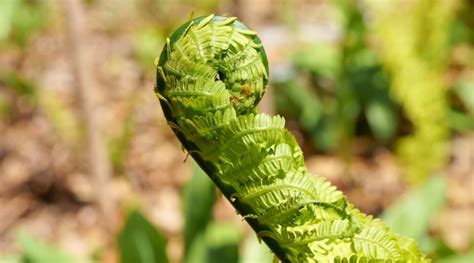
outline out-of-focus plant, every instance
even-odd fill
[[[413,183],[420,183],[435,170],[441,168],[446,161],[447,155],[447,139],[449,135],[448,119],[449,107],[447,99],[447,89],[442,73],[445,68],[447,56],[448,27],[454,13],[455,1],[442,1],[421,0],[408,2],[394,1],[389,2],[373,1],[368,2],[375,20],[375,26],[374,30],[379,46],[379,52],[382,58],[384,65],[392,77],[391,86],[392,95],[401,105],[406,115],[413,125],[413,132],[399,141],[398,148],[398,156],[405,169],[406,178]]]
[[[0,46],[9,39],[15,44],[21,47],[25,46],[34,33],[41,29],[45,26],[47,19],[47,11],[48,13],[47,3],[43,0],[36,0],[32,1],[22,0],[0,0]]]
[[[21,254],[16,256],[10,255],[4,255],[0,253],[0,262],[5,263],[49,263],[53,262],[70,263],[76,263],[85,262],[85,260],[77,257],[69,253],[47,244],[41,240],[23,232],[22,232],[17,236],[16,240],[19,245],[21,249]]]
[[[474,129],[474,29],[474,19],[472,15],[474,12],[474,3],[471,1],[463,1],[458,3],[459,7],[453,19],[449,29],[449,36],[450,52],[448,73],[451,89],[452,108],[450,114],[450,123],[453,129],[459,132],[463,132]]]
[[[235,225],[222,222],[215,222],[212,218],[212,214],[216,198],[216,191],[213,183],[200,168],[196,165],[192,178],[186,185],[183,192],[184,210],[185,217],[184,236],[184,262],[222,262],[237,263],[239,259],[238,249],[238,245],[241,239],[241,235],[240,231]]]
[[[211,221],[213,208],[216,198],[214,186],[212,182],[204,173],[201,169],[196,166],[194,173],[190,181],[186,185],[183,192],[183,196],[185,219],[184,233],[185,249],[185,258],[195,242],[198,236],[205,232],[207,225]]]
[[[220,262],[239,263],[239,250],[238,245],[241,238],[241,234],[239,229],[234,224],[222,222],[210,222],[206,229],[206,231],[200,235],[196,237],[196,240],[187,255],[186,262],[193,263],[198,262],[218,263]]]
[[[0,117],[7,121],[13,121],[17,118],[21,118],[23,115],[27,115],[36,110],[46,115],[55,129],[58,135],[63,141],[72,145],[78,141],[80,129],[78,124],[72,113],[54,93],[40,88],[36,85],[34,81],[17,72],[11,71],[0,73]]]
[[[119,249],[121,261],[123,263],[141,262],[146,263],[168,263],[168,257],[166,251],[166,239],[139,211],[132,211],[128,216],[127,222],[119,234],[118,239]]]
[[[395,112],[395,107],[388,94],[388,78],[384,72],[377,57],[367,44],[367,27],[362,13],[355,1],[339,1],[336,7],[341,15],[343,28],[343,36],[337,45],[329,43],[320,43],[312,44],[296,52],[294,58],[296,73],[285,79],[275,82],[277,107],[280,112],[288,116],[298,119],[303,129],[310,133],[312,140],[319,150],[331,150],[336,149],[345,156],[349,156],[352,140],[360,126],[368,126],[375,139],[385,144],[392,140],[397,130],[397,120]]]
[[[474,257],[474,246],[471,245],[471,249],[467,253],[463,254],[457,252],[446,243],[441,236],[430,234],[431,225],[438,214],[447,202],[446,195],[447,181],[444,176],[437,175],[430,178],[422,185],[410,192],[387,210],[385,212],[382,217],[389,227],[402,234],[409,234],[414,237],[423,250],[436,262],[441,262],[445,263],[450,262],[464,263],[471,262]]]
[[[150,57],[153,57],[156,52],[156,47],[164,45],[164,40],[162,36],[161,37],[161,32],[154,27],[146,27],[135,32],[133,41],[135,53],[141,65],[147,70],[154,68],[152,61],[150,63]]]
[[[447,186],[446,178],[442,176],[433,176],[422,185],[401,199],[384,213],[383,218],[387,225],[401,234],[409,234],[423,247],[424,251],[431,251],[429,242],[426,240],[430,239],[428,232],[433,219],[442,208],[446,201],[445,191]],[[412,211],[418,211],[415,213]]]
[[[195,166],[196,167],[191,178],[185,186],[183,190],[184,212],[185,218],[184,233],[184,249],[183,262],[222,262],[235,263],[239,262],[239,244],[242,238],[242,234],[239,228],[232,224],[214,221],[212,217],[213,208],[216,200],[216,191],[212,182],[199,167]],[[144,215],[137,211],[132,211],[129,215],[126,223],[119,235],[118,242],[118,246],[121,257],[121,262],[125,263],[132,262],[142,262],[157,263],[168,262],[168,257],[166,253],[166,240],[157,228],[152,223],[148,221]],[[247,245],[247,250],[258,251],[261,247],[253,243]]]
[[[108,141],[107,148],[109,157],[113,170],[118,173],[123,172],[124,167],[129,151],[130,143],[132,139],[135,134],[137,126],[136,123],[136,110],[139,105],[140,92],[135,92],[126,97],[125,117],[123,121],[123,126],[119,128],[118,132],[115,136],[111,136]]]

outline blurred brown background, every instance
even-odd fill
[[[414,214],[428,212],[424,222],[411,221],[406,224],[424,225],[418,240],[427,253],[440,260],[472,252],[474,207],[474,50],[474,2],[461,0],[433,1],[400,0],[396,1],[258,0],[202,0],[146,0],[130,1],[86,0],[0,0],[0,262],[44,262],[31,255],[41,250],[30,243],[32,238],[66,253],[79,262],[120,262],[120,248],[116,241],[130,211],[138,208],[167,240],[166,251],[171,262],[182,262],[184,253],[183,228],[186,223],[183,187],[196,172],[192,160],[186,160],[186,156],[165,120],[153,91],[155,76],[154,59],[159,55],[168,35],[187,19],[212,13],[236,16],[257,31],[269,56],[271,84],[261,107],[265,112],[282,114],[304,150],[307,164],[312,173],[326,177],[346,193],[350,201],[366,213],[380,216],[403,196],[418,193],[418,201],[410,211]],[[212,214],[212,221],[229,222],[239,235],[237,246],[241,263],[246,257],[244,241],[252,233],[227,202],[218,195]],[[432,176],[440,179],[435,190],[429,188]],[[443,196],[437,204],[429,205],[434,196]],[[267,260],[254,258],[254,263]]]

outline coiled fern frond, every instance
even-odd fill
[[[157,63],[157,86],[155,91],[160,100],[165,115],[171,127],[185,148],[210,177],[225,196],[281,261],[286,262],[429,262],[420,252],[413,240],[394,234],[379,220],[363,214],[346,201],[345,196],[322,177],[309,176],[305,166],[302,152],[293,135],[284,128],[284,118],[258,113],[255,107],[263,95],[268,79],[268,63],[264,49],[256,33],[234,18],[210,15],[188,21],[171,35]]]

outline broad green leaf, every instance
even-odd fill
[[[132,263],[136,262],[145,263],[165,263],[169,261],[166,252],[166,241],[164,236],[138,211],[134,211],[129,214],[126,224],[119,234],[118,241],[120,251],[121,263]]]
[[[187,255],[192,244],[198,235],[204,232],[211,217],[216,198],[215,193],[215,188],[213,183],[207,175],[196,165],[194,171],[194,173],[191,179],[186,185],[184,189],[184,204],[185,224],[184,228],[185,250],[185,254]]]
[[[235,263],[239,262],[238,244],[241,238],[241,232],[235,224],[231,223],[214,222],[209,224],[205,233],[199,233],[199,235],[195,237],[195,242],[192,243],[186,262],[191,263],[205,262],[206,263],[218,263],[222,262],[229,263]]]
[[[73,256],[67,253],[49,245],[25,233],[20,233],[18,239],[23,251],[22,262],[29,263],[51,263],[53,262],[70,263],[82,262]]]
[[[419,242],[427,232],[431,222],[434,217],[439,211],[444,204],[446,199],[445,193],[446,185],[446,181],[444,177],[438,175],[432,177],[422,186],[407,195],[385,212],[383,218],[386,223],[394,232],[414,238]]]

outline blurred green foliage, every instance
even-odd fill
[[[216,200],[214,184],[200,168],[195,165],[193,176],[184,189],[184,212],[185,216],[184,237],[184,262],[194,263],[199,262],[211,262],[246,263],[257,255],[264,260],[260,262],[271,262],[271,257],[268,248],[255,242],[256,238],[252,232],[253,238],[245,241],[246,247],[241,260],[239,254],[239,245],[242,240],[242,232],[234,223],[218,222],[214,221],[212,217],[213,208]],[[119,248],[121,255],[121,262],[168,262],[165,249],[166,242],[162,234],[138,211],[132,211],[128,217],[127,222],[121,231],[118,238]]]
[[[445,204],[446,198],[445,193],[447,180],[441,176],[433,176],[426,183],[410,193],[393,205],[383,215],[384,222],[394,231],[402,235],[406,235],[408,234],[417,241],[420,245],[423,244],[423,240],[427,238],[429,228],[431,221]]]
[[[17,256],[7,255],[2,255],[0,252],[0,262],[5,263],[50,263],[54,262],[69,263],[79,263],[84,261],[72,255],[57,248],[50,245],[46,244],[41,240],[21,231],[17,236],[17,242],[21,248],[22,254]]]
[[[210,179],[199,167],[195,166],[193,175],[191,179],[184,188],[183,196],[185,221],[184,231],[185,251],[185,257],[187,258],[190,250],[194,243],[196,243],[198,236],[202,236],[205,232],[208,224],[212,217],[213,207],[216,200],[215,187],[213,183]]]
[[[108,154],[112,167],[113,171],[119,174],[123,173],[123,171],[129,151],[130,147],[130,143],[135,133],[137,128],[136,121],[136,110],[139,105],[139,93],[133,93],[126,99],[126,104],[125,117],[122,125],[115,136],[110,136],[107,146]]]
[[[385,223],[394,231],[402,235],[409,235],[414,238],[426,253],[436,262],[456,262],[463,263],[472,262],[474,250],[474,246],[471,246],[471,251],[468,251],[466,255],[458,254],[444,242],[441,236],[430,234],[430,227],[433,220],[445,205],[446,199],[446,195],[447,181],[444,176],[438,175],[432,177],[423,184],[409,193],[385,211],[382,217]]]
[[[195,164],[193,176],[189,182],[185,186],[183,194],[185,220],[184,233],[185,249],[184,254],[185,258],[184,262],[194,263],[195,262],[228,262],[230,263],[271,262],[272,256],[269,250],[265,245],[258,242],[254,233],[250,233],[244,241],[243,239],[244,247],[241,254],[239,251],[239,244],[242,243],[242,234],[240,229],[233,223],[219,222],[214,221],[212,217],[213,208],[216,200],[216,189],[213,183],[207,175]]]
[[[31,110],[37,105],[38,97],[35,85],[30,81],[24,78],[20,73],[14,72],[0,72],[0,117],[5,120],[10,121],[17,117],[16,115],[19,115],[27,109]]]
[[[154,26],[145,27],[135,32],[133,40],[134,50],[138,60],[145,70],[150,70],[155,68],[153,62],[150,58],[156,57],[156,53],[157,47],[161,47],[164,45],[165,41],[164,37],[160,34],[162,33],[158,28]]]
[[[240,242],[241,236],[240,230],[233,223],[215,222],[211,222],[207,227],[205,232],[195,237],[195,241],[190,249],[186,254],[187,254],[186,262],[192,263],[197,262],[201,262],[216,263],[220,262],[237,263],[239,262],[239,251],[238,246]]]
[[[77,144],[81,132],[77,119],[71,111],[61,100],[55,93],[45,90],[40,91],[35,81],[27,77],[22,73],[18,71],[5,71],[0,73],[0,118],[8,122],[12,122],[30,114],[35,111],[45,115],[50,121],[60,139],[67,144],[72,145]]]
[[[465,254],[455,255],[450,256],[439,260],[436,262],[441,263],[470,263],[473,261],[474,257],[474,250],[471,251]]]
[[[238,246],[241,239],[241,233],[235,224],[213,221],[212,216],[213,209],[216,199],[216,189],[213,183],[207,175],[195,164],[194,172],[192,178],[186,185],[183,192],[184,198],[184,208],[185,220],[184,233],[185,249],[184,254],[185,258],[184,262],[222,262],[237,263],[239,259]]]
[[[22,258],[20,262],[29,263],[46,263],[57,262],[68,263],[81,262],[73,256],[65,252],[53,247],[43,243],[43,242],[29,235],[25,234],[20,234],[19,238],[19,242],[23,249],[23,254]]]
[[[297,72],[288,78],[275,83],[277,108],[280,113],[298,119],[303,129],[309,133],[314,144],[319,150],[328,151],[336,150],[347,157],[350,153],[352,139],[364,125],[368,127],[373,137],[382,143],[387,143],[394,137],[398,123],[395,113],[395,107],[389,96],[388,78],[384,72],[378,58],[366,43],[367,28],[361,12],[357,7],[354,1],[339,1],[337,6],[343,17],[343,36],[339,44],[323,43],[310,44],[295,53],[293,62]]]
[[[46,25],[48,14],[48,8],[45,0],[36,0],[32,1],[24,0],[0,0],[0,46],[8,40],[10,40],[16,45],[20,47],[24,47],[32,36],[34,36],[34,33],[42,29]]]
[[[168,262],[168,259],[166,251],[166,239],[139,211],[132,211],[129,215],[125,225],[119,234],[118,239],[121,263],[132,263],[136,262],[149,263],[164,263]]]
[[[413,183],[420,183],[435,170],[441,168],[447,159],[447,141],[449,134],[448,118],[449,108],[446,85],[442,76],[448,53],[448,45],[447,30],[455,11],[453,4],[449,1],[423,1],[416,1],[405,7],[387,9],[386,6],[378,6],[374,3],[373,12],[377,13],[378,24],[375,30],[375,34],[381,46],[380,53],[385,66],[392,76],[391,88],[394,99],[400,104],[413,126],[411,134],[401,139],[398,145],[398,156],[405,169],[405,173],[408,180]]]
[[[332,5],[340,14],[340,23],[343,29],[341,39],[336,43],[322,43],[307,44],[297,49],[293,56],[292,71],[274,82],[276,107],[279,113],[297,121],[317,151],[336,152],[347,159],[353,154],[352,148],[356,138],[370,138],[371,145],[395,146],[408,182],[419,184],[445,164],[448,153],[448,140],[451,132],[465,133],[474,130],[473,106],[474,102],[474,75],[472,71],[474,64],[472,17],[466,14],[473,9],[473,5],[466,2],[421,0],[402,7],[397,0],[390,3],[379,2],[339,1]]]

